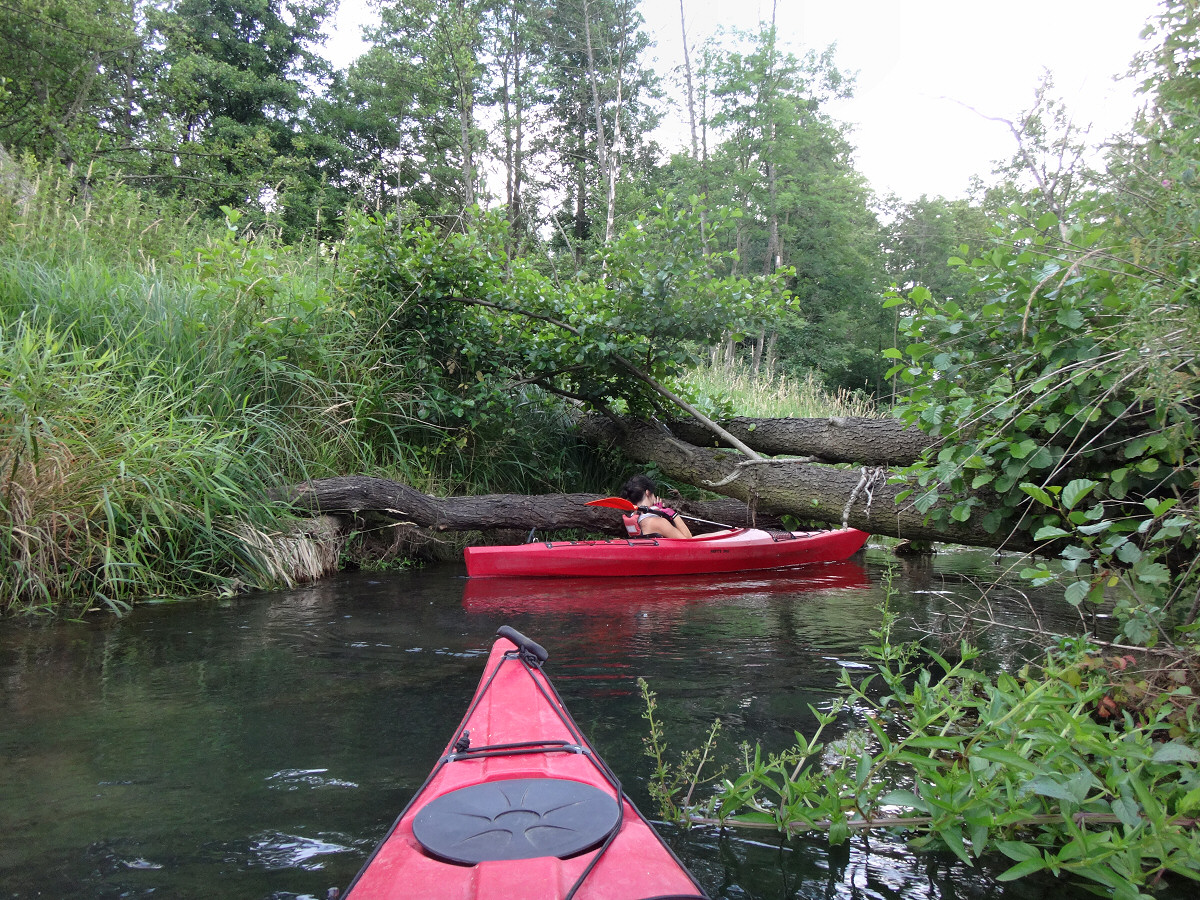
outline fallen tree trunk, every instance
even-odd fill
[[[315,515],[354,516],[381,516],[395,523],[442,531],[539,530],[549,532],[575,530],[600,534],[623,535],[620,513],[612,509],[584,505],[600,495],[582,493],[537,495],[502,494],[435,498],[396,481],[362,476],[347,476],[314,480],[289,488],[280,498],[297,511]],[[730,499],[713,501],[682,501],[677,506],[682,513],[734,526],[749,526],[751,514],[744,503]],[[782,528],[781,520],[770,515],[759,519],[760,527]],[[710,526],[697,526],[693,531],[715,530]]]
[[[692,431],[686,423],[672,422],[669,434],[649,423],[589,417],[580,424],[580,435],[592,444],[615,443],[629,460],[656,465],[672,482],[695,485],[732,498],[714,501],[671,501],[684,514],[734,526],[782,527],[782,515],[839,527],[843,523],[877,535],[1025,551],[1036,549],[1026,534],[990,534],[980,526],[978,515],[966,522],[933,527],[909,500],[898,505],[894,499],[906,486],[886,483],[885,462],[900,463],[912,461],[921,450],[923,434],[888,419],[734,420],[726,424],[759,451],[869,463],[852,469],[791,459],[747,460],[743,454],[728,449],[694,445],[681,438],[685,435],[711,441],[708,431]],[[503,495],[433,498],[401,483],[376,478],[348,476],[311,481],[291,488],[283,497],[293,508],[314,514],[384,517],[391,522],[435,531],[580,532],[615,535],[624,533],[616,510],[585,506],[594,494]],[[854,451],[859,435],[866,450]],[[697,525],[692,531],[714,530],[711,526]]]
[[[759,453],[770,455],[812,456],[829,463],[856,463],[864,465],[907,465],[915,462],[921,452],[934,445],[932,438],[918,429],[904,426],[898,419],[855,417],[798,418],[762,418],[736,417],[721,422],[725,430]],[[671,420],[665,424],[673,436],[697,446],[717,447],[730,445],[716,440],[711,431],[691,420]]]
[[[728,450],[694,446],[647,423],[629,421],[622,426],[604,418],[590,417],[581,422],[580,433],[589,443],[614,443],[629,460],[655,464],[672,479],[736,497],[760,511],[774,515],[788,514],[837,526],[843,522],[871,533],[905,539],[945,542],[1029,552],[1036,547],[1026,535],[991,534],[978,525],[978,515],[967,522],[935,527],[926,523],[925,516],[908,501],[897,505],[896,496],[907,486],[883,483],[888,473],[882,468],[845,468],[781,459],[747,465],[744,457]],[[987,495],[976,495],[987,503]]]

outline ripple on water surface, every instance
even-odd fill
[[[167,897],[308,898],[345,886],[434,765],[466,709],[497,626],[509,623],[549,648],[548,672],[577,720],[644,812],[650,813],[639,676],[652,685],[673,753],[699,744],[713,718],[722,717],[731,749],[744,739],[777,751],[815,727],[808,707],[831,703],[841,670],[863,671],[862,648],[879,622],[881,558],[742,578],[465,579],[460,567],[383,576],[347,574],[285,593],[139,609],[124,620],[34,627],[0,625],[0,756],[6,768],[0,815],[0,882],[4,898]],[[1005,898],[1088,896],[1054,882],[999,883],[986,863],[971,870],[939,855],[915,854],[886,834],[832,849],[823,839],[782,841],[769,834],[719,834],[662,827],[663,834],[716,898]],[[896,563],[894,607],[913,635],[946,625],[1003,572],[987,554],[947,554],[930,561]],[[1016,624],[1055,623],[1058,607],[1003,583],[986,595],[993,615]],[[992,660],[1006,666],[1031,652],[1021,633],[991,629],[977,636]]]

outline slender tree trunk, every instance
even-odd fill
[[[604,111],[599,86],[599,80],[590,25],[590,12],[588,0],[584,0],[583,11],[589,82],[591,87],[596,124],[598,162],[606,187],[606,221],[604,243],[608,244],[612,240],[615,227],[615,196],[618,173],[618,156],[621,137],[621,122],[623,95],[623,80],[624,54],[626,45],[628,5],[621,5],[621,39],[618,46],[615,69],[616,91],[614,114],[614,128],[611,146],[608,146],[604,124]]]
[[[475,170],[472,143],[473,117],[473,107],[470,102],[470,97],[460,97],[460,139],[462,143],[462,159],[461,166],[462,170],[464,206],[468,209],[475,205],[477,199],[475,191]]]
[[[680,17],[688,112],[693,160],[701,163],[700,148],[697,129],[697,119],[695,105],[695,94],[688,42],[683,0],[680,0]],[[705,254],[709,253],[708,241],[707,210],[706,206],[701,208],[700,220],[701,230],[702,249]]]
[[[682,45],[690,131],[692,154],[694,160],[699,160],[699,148],[695,107],[695,97],[688,43],[686,23],[683,0],[679,2],[682,39]]]
[[[443,49],[453,73],[459,120],[460,165],[464,211],[474,206],[477,200],[475,188],[475,166],[473,149],[474,131],[474,57],[469,45],[478,25],[466,22],[467,12],[464,0],[454,0],[455,17],[439,18],[437,24],[441,37]]]
[[[769,275],[778,268],[780,253],[777,172],[775,161],[776,147],[776,125],[773,108],[775,96],[774,74],[776,39],[776,6],[773,2],[768,53],[767,71],[759,101],[762,119],[767,122],[763,136],[762,154],[764,159],[768,193],[769,232],[763,268],[763,275]]]
[[[587,235],[586,204],[587,189],[586,172],[586,164],[583,151],[586,146],[586,109],[582,97],[579,102],[578,119],[580,152],[576,164],[576,173],[575,244],[574,251],[576,266],[582,266],[584,260],[583,245]]]
[[[607,181],[608,163],[607,145],[593,44],[591,38],[589,0],[583,0],[583,14],[587,61],[588,59],[588,75],[592,96],[596,130],[597,152],[597,159],[602,175]]]
[[[521,200],[523,172],[524,76],[522,65],[524,54],[520,13],[515,3],[511,11],[508,34],[508,60],[503,72],[502,93],[506,175],[506,204],[509,227],[509,255],[513,255],[514,250],[512,242],[519,230],[523,213]]]

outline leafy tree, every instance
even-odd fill
[[[542,39],[553,5],[546,0],[511,0],[497,8],[490,51],[491,69],[494,73],[492,92],[493,102],[499,113],[499,124],[496,139],[505,176],[504,202],[512,240],[533,241],[537,226],[537,205],[541,183],[546,180],[532,157],[532,137],[545,130],[545,81],[548,46]]]
[[[143,45],[136,26],[138,11],[135,0],[99,0],[90,4],[71,0],[11,0],[0,7],[0,71],[5,75],[0,97],[0,142],[16,155],[27,152],[44,159],[86,163],[99,142],[111,148],[114,138],[128,138],[139,101],[135,69]]]
[[[395,99],[384,107],[402,114],[396,123],[408,153],[414,154],[418,171],[405,187],[411,192],[411,199],[424,209],[456,215],[471,208],[478,200],[480,172],[479,158],[484,138],[476,120],[485,74],[482,63],[484,25],[493,4],[487,0],[456,0],[447,4],[427,0],[380,5],[381,24],[369,34],[372,49],[355,74],[362,82],[375,81],[374,99],[379,99],[379,88],[386,83],[394,92]]]
[[[728,254],[704,254],[699,248],[699,208],[662,197],[654,215],[643,214],[607,248],[603,262],[607,281],[585,277],[558,286],[526,261],[504,253],[505,225],[500,214],[488,214],[459,230],[440,229],[427,222],[399,226],[388,216],[354,217],[341,255],[347,295],[362,298],[354,317],[378,337],[378,350],[391,366],[408,366],[425,373],[426,394],[411,401],[410,415],[430,418],[462,439],[512,427],[511,404],[528,402],[531,391],[568,398],[601,409],[657,410],[677,400],[668,383],[696,360],[696,349],[714,341],[725,331],[764,327],[787,306],[782,276],[750,278],[731,274]]]
[[[938,453],[913,470],[918,508],[944,493],[957,499],[946,514],[962,521],[976,515],[995,532],[1024,529],[1062,559],[1060,567],[1032,566],[1027,573],[1037,581],[1066,578],[1066,598],[1074,604],[1099,602],[1111,588],[1125,637],[1140,644],[1173,639],[1194,629],[1197,616],[1197,510],[1195,486],[1200,477],[1200,452],[1196,431],[1200,377],[1193,336],[1200,325],[1197,264],[1191,249],[1199,236],[1194,161],[1200,122],[1200,99],[1190,74],[1200,20],[1194,3],[1168,3],[1158,22],[1158,51],[1141,59],[1150,106],[1131,134],[1114,150],[1104,182],[1046,201],[1063,212],[1010,209],[993,247],[957,264],[981,277],[974,306],[937,298],[921,286],[887,304],[906,308],[901,345],[885,354],[897,360],[893,372],[912,387],[904,409],[906,418],[945,441]]]
[[[882,206],[887,222],[882,226],[881,233],[887,275],[895,285],[907,289],[918,284],[925,286],[938,301],[952,299],[965,304],[977,281],[973,274],[949,265],[950,257],[969,255],[971,247],[980,250],[992,243],[991,222],[982,208],[968,200],[923,196],[907,203],[891,196]]]
[[[406,199],[413,202],[421,184],[422,157],[418,151],[415,127],[417,102],[413,94],[406,66],[388,47],[374,45],[352,64],[347,72],[334,77],[327,97],[315,103],[314,115],[320,130],[347,148],[349,158],[337,176],[348,192],[357,198],[362,207],[375,210],[398,209]]]
[[[225,206],[257,210],[260,216],[276,208],[284,222],[297,227],[313,220],[321,181],[320,162],[338,157],[338,150],[314,132],[307,112],[315,86],[328,76],[328,65],[312,49],[322,40],[322,27],[333,8],[333,0],[204,0],[172,0],[149,14],[149,22],[159,55],[148,119],[152,124],[147,144],[158,150],[150,174],[175,190],[189,195],[214,212]]]
[[[577,266],[583,264],[590,248],[603,243],[610,214],[615,227],[618,184],[609,185],[619,172],[628,175],[630,165],[645,164],[646,157],[638,155],[659,119],[650,102],[657,97],[657,78],[641,62],[650,40],[642,29],[643,20],[632,0],[571,0],[555,4],[544,34],[550,50],[545,81],[552,124],[546,141],[535,145],[535,151],[553,155],[554,186],[565,198],[556,217],[555,245],[572,251]],[[595,228],[597,221],[605,221],[605,228]]]
[[[785,266],[796,271],[789,287],[797,298],[796,316],[779,324],[772,334],[751,335],[749,351],[754,363],[773,355],[787,368],[822,371],[834,385],[876,388],[881,370],[876,359],[883,335],[876,284],[879,268],[875,219],[867,205],[869,195],[864,180],[853,168],[850,145],[841,127],[822,108],[831,99],[848,94],[852,84],[834,65],[832,51],[797,56],[778,47],[773,26],[765,25],[754,33],[734,32],[735,43],[728,47],[712,42],[705,46],[697,73],[704,110],[700,118],[704,152],[699,163],[681,155],[673,159],[668,176],[683,189],[704,194],[709,208],[733,208],[742,211],[731,243],[720,248],[736,251],[742,270],[768,273]]]

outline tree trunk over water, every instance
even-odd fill
[[[907,465],[914,462],[922,451],[933,445],[933,439],[916,428],[905,427],[899,420],[858,417],[801,418],[762,418],[736,417],[720,422],[724,429],[754,450],[767,455],[815,456],[828,463],[857,463],[865,465]],[[673,420],[666,423],[668,430],[677,437],[695,445],[712,447],[728,445],[715,439],[712,433],[693,420]]]
[[[531,495],[502,494],[437,498],[422,493],[404,484],[385,479],[359,476],[345,476],[312,481],[291,487],[282,498],[297,511],[334,516],[378,516],[400,523],[441,531],[539,530],[548,532],[574,530],[603,534],[620,535],[624,533],[620,511],[609,508],[585,506],[588,501],[599,499],[594,493]],[[677,504],[679,512],[733,526],[750,525],[749,511],[744,503],[731,499],[704,502],[684,501]],[[766,515],[757,522],[762,527],[782,528],[779,518]],[[712,531],[713,527],[696,526],[694,532]]]
[[[894,420],[855,418],[803,419],[737,419],[724,423],[729,432],[761,452],[819,458],[823,461],[866,463],[850,468],[793,459],[749,460],[731,449],[689,443],[686,437],[712,444],[712,433],[683,421],[670,423],[671,434],[647,423],[590,417],[581,422],[580,433],[590,444],[615,443],[629,460],[656,465],[672,482],[693,485],[728,496],[726,501],[670,501],[683,514],[733,526],[782,527],[782,516],[839,527],[844,523],[874,534],[921,541],[932,541],[1029,551],[1035,547],[1026,535],[989,534],[978,523],[978,515],[967,522],[933,527],[909,500],[897,505],[894,498],[907,486],[887,483],[886,465],[912,462],[930,439]],[[394,481],[358,476],[314,480],[288,489],[283,499],[298,511],[343,516],[374,516],[435,531],[538,531],[547,534],[572,530],[596,534],[624,534],[618,510],[584,505],[598,496],[590,494],[504,495],[434,498]],[[695,525],[693,532],[712,531],[713,526]]]
[[[739,436],[758,451],[820,456],[826,460],[868,462],[872,467],[842,468],[796,460],[777,459],[746,465],[744,456],[722,448],[700,447],[680,439],[681,434],[696,435],[683,423],[671,423],[672,436],[647,423],[628,421],[623,428],[612,421],[591,416],[581,423],[581,434],[589,443],[613,443],[632,461],[656,464],[669,478],[741,499],[761,513],[793,516],[840,526],[844,518],[847,524],[871,533],[905,539],[945,542],[1029,552],[1035,546],[1026,535],[990,534],[978,524],[978,515],[965,523],[931,527],[909,499],[897,506],[894,498],[908,486],[882,483],[887,476],[882,463],[911,461],[919,450],[919,435],[928,447],[931,439],[892,420],[860,419],[759,420],[759,428],[748,429],[753,420],[741,420],[744,432]],[[860,434],[867,449],[851,452]],[[987,503],[986,494],[976,494]],[[737,479],[725,481],[737,472]]]

